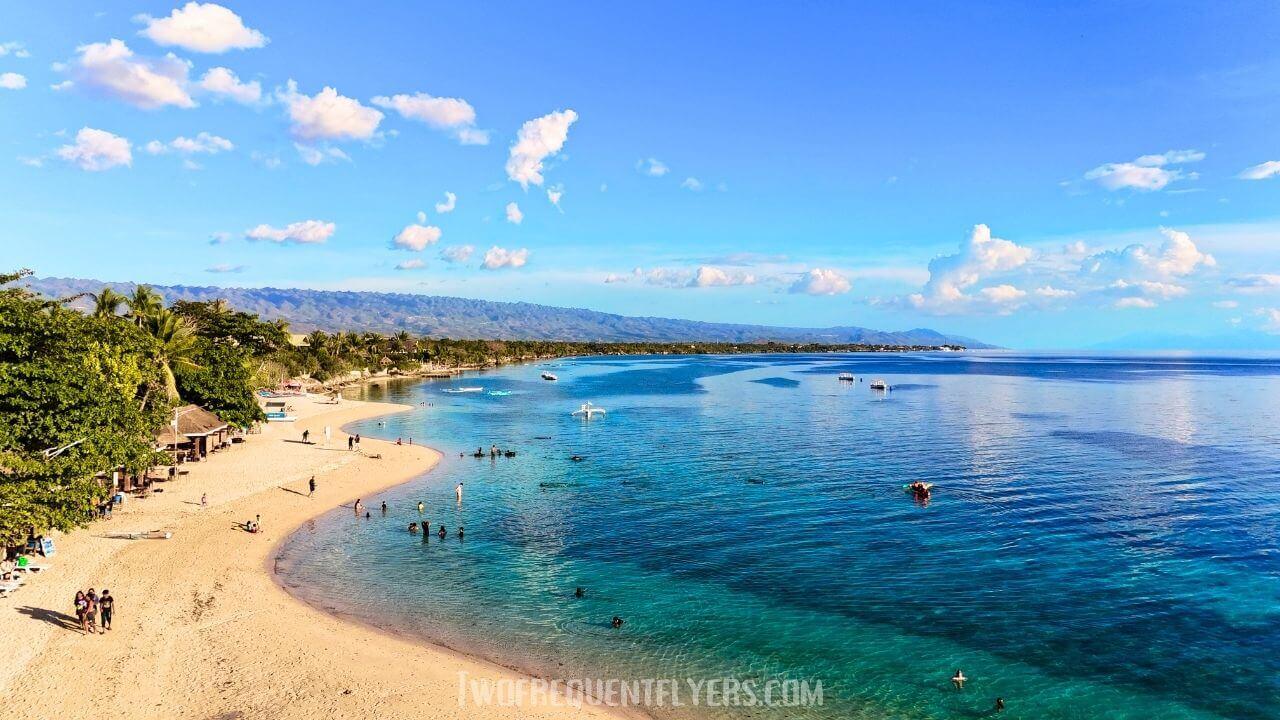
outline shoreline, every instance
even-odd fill
[[[586,704],[577,709],[562,699],[508,706],[460,701],[460,676],[492,683],[531,680],[525,673],[415,637],[411,640],[317,608],[288,592],[272,567],[280,545],[312,519],[361,497],[374,506],[376,494],[430,472],[441,456],[434,448],[361,438],[364,452],[350,453],[340,446],[348,436],[339,428],[359,420],[410,410],[411,406],[345,400],[335,407],[309,397],[293,399],[299,407],[297,423],[268,425],[263,434],[193,467],[189,476],[163,485],[163,495],[130,500],[112,518],[57,537],[58,553],[48,559],[49,567],[0,603],[0,634],[20,641],[0,644],[0,701],[13,718],[342,717],[593,718],[626,717],[614,708]],[[108,635],[84,636],[69,615],[71,594],[87,587],[110,588],[117,601],[116,626]],[[144,527],[170,529],[173,539],[122,541],[111,535]],[[303,444],[295,438],[306,427],[316,436],[324,425],[334,426],[334,448]],[[262,513],[262,535],[248,534],[236,527],[241,519]],[[306,497],[306,481],[314,473],[318,483],[314,499]],[[207,507],[197,501],[203,493],[215,495]],[[107,686],[119,692],[96,692]]]

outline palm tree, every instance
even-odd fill
[[[120,307],[126,303],[128,299],[122,294],[107,285],[99,293],[88,295],[94,302],[93,316],[99,318],[112,318],[117,316]]]
[[[135,289],[133,295],[126,300],[129,307],[129,315],[139,327],[143,327],[147,318],[157,314],[163,309],[163,300],[159,294],[147,285],[138,285]]]
[[[322,331],[317,330],[306,335],[305,339],[308,347],[316,351],[323,349],[328,346],[329,336]]]
[[[144,316],[143,327],[157,342],[156,361],[160,365],[165,379],[166,393],[171,402],[179,399],[173,367],[199,368],[193,359],[197,352],[197,337],[189,320],[166,309],[162,308],[152,314]]]

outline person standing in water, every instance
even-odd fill
[[[418,512],[421,514],[423,513],[425,509],[425,505],[421,500],[417,505]]]
[[[455,488],[455,493],[457,502],[461,504],[463,497],[463,483],[459,482]]]
[[[1004,701],[1002,697],[997,697],[995,701],[994,708],[994,712],[998,713],[1004,711],[1005,707]]]
[[[951,680],[957,690],[962,690],[967,679],[961,669],[957,669]]]

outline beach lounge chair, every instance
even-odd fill
[[[37,573],[47,569],[50,567],[47,563],[42,563],[28,562],[25,564],[20,563],[15,566],[14,571],[31,574],[29,573]]]
[[[0,594],[5,594],[10,593],[20,588],[23,582],[21,578],[15,577],[15,579],[4,581],[0,581]]]

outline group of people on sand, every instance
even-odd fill
[[[255,534],[261,532],[261,515],[257,514],[254,519],[245,521],[242,525],[243,529],[247,532]]]
[[[99,596],[94,589],[90,588],[87,592],[77,590],[74,601],[74,606],[76,617],[82,631],[87,634],[102,634],[111,629],[114,610],[114,598],[106,588]]]
[[[353,436],[348,436],[348,451],[355,451],[360,449],[360,445],[361,437],[359,433],[358,433]]]

